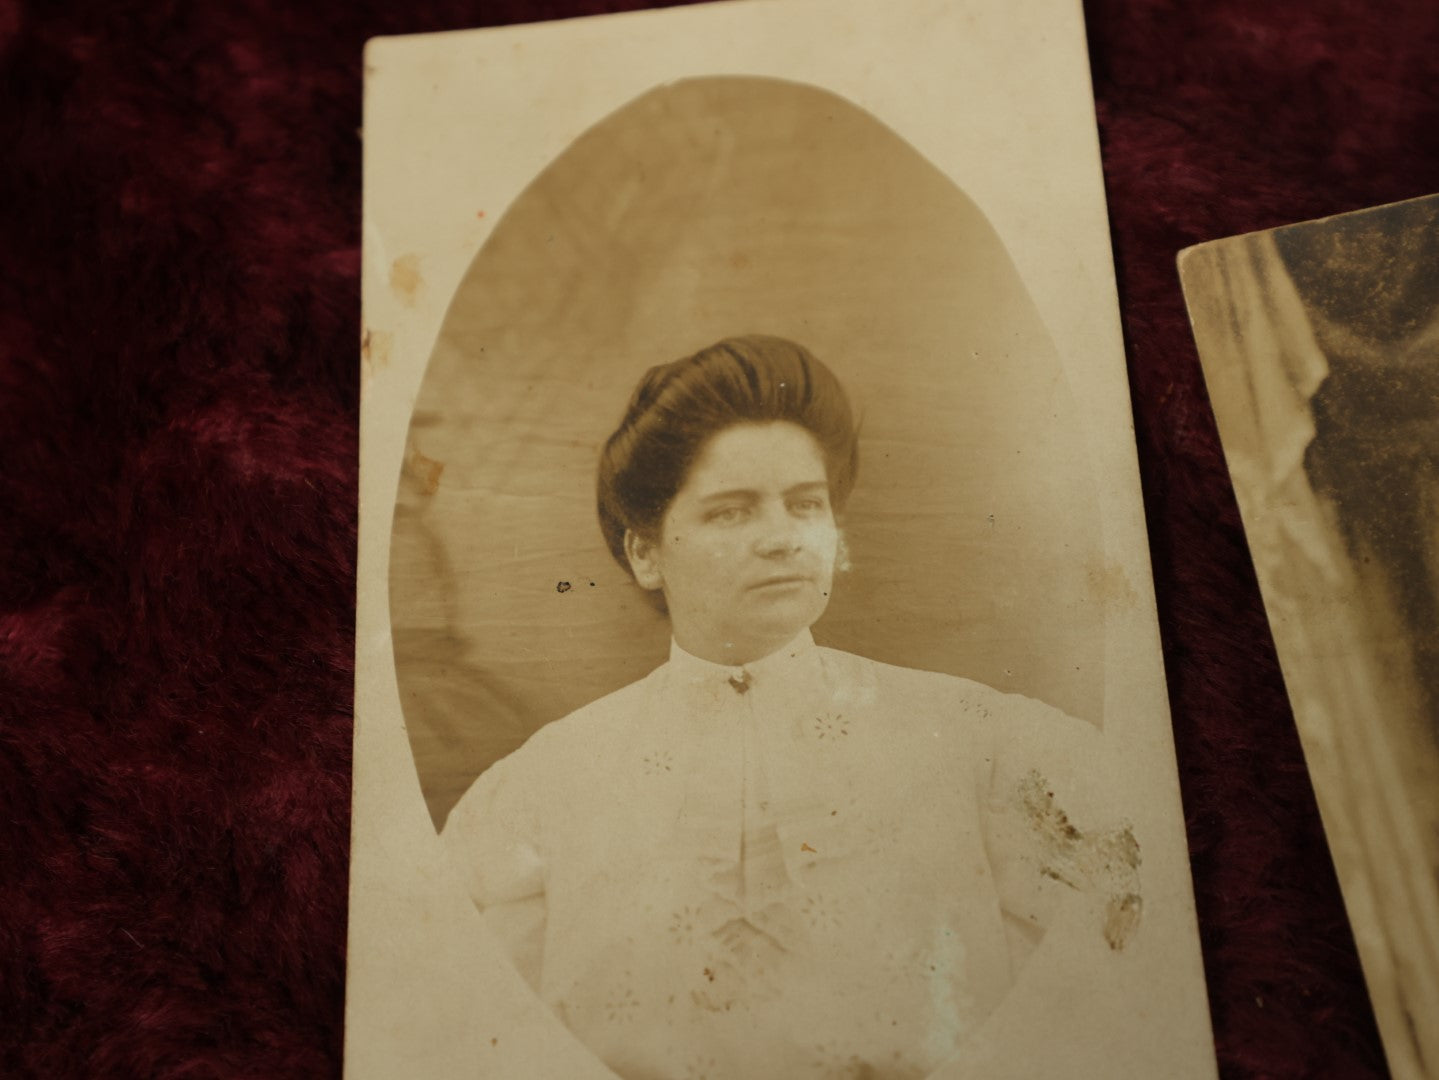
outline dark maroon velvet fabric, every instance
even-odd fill
[[[369,35],[516,22],[643,5],[599,2],[214,3],[0,0],[0,1075],[19,1077],[302,1077],[338,1075],[342,1033],[352,669],[359,311],[361,45]],[[1225,1077],[1384,1076],[1382,1058],[1204,392],[1173,267],[1177,249],[1199,241],[1439,190],[1439,4],[1426,0],[1363,4],[1350,0],[1093,0],[1087,14],[1145,493],[1218,1056]]]

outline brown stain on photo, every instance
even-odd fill
[[[390,287],[398,299],[407,306],[413,306],[424,283],[423,277],[420,271],[420,260],[418,255],[408,254],[395,259],[391,267],[389,278]]]
[[[405,472],[419,482],[422,494],[432,497],[438,490],[446,463],[429,457],[412,444],[405,458]]]
[[[1103,565],[1092,565],[1087,569],[1086,578],[1090,593],[1099,604],[1128,608],[1136,607],[1140,602],[1140,597],[1121,565],[1117,563]]]
[[[1111,950],[1121,951],[1138,931],[1142,916],[1139,869],[1142,861],[1138,842],[1129,826],[1098,832],[1084,832],[1057,802],[1053,790],[1037,771],[1032,771],[1018,784],[1018,803],[1037,846],[1040,874],[1078,891],[1107,895],[1102,933]]]
[[[1121,951],[1137,931],[1142,917],[1143,900],[1137,893],[1127,893],[1122,895],[1115,895],[1110,898],[1106,907],[1106,918],[1103,932],[1106,940],[1112,950]]]
[[[391,358],[393,345],[393,334],[386,331],[366,328],[362,337],[361,348],[362,365],[367,373],[383,369],[388,366]]]

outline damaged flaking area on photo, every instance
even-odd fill
[[[424,281],[420,268],[420,257],[415,254],[408,254],[396,258],[391,265],[389,283],[393,293],[405,306],[414,306]]]
[[[1089,834],[1077,827],[1056,801],[1053,789],[1039,772],[1032,770],[1018,783],[1017,796],[1024,818],[1036,840],[1041,874],[1073,889],[1107,895],[1103,933],[1111,949],[1122,951],[1138,930],[1142,917],[1143,902],[1140,893],[1139,868],[1141,863],[1140,848],[1130,826]]]
[[[404,461],[405,471],[419,483],[423,494],[432,497],[439,489],[440,481],[446,466],[444,462],[427,456],[411,442]]]
[[[361,343],[361,354],[364,372],[367,376],[374,371],[388,366],[391,357],[393,342],[393,334],[383,330],[376,330],[367,327],[364,331]]]
[[[1130,581],[1123,566],[1117,563],[1109,564],[1097,562],[1087,567],[1086,580],[1093,598],[1101,604],[1111,604],[1117,607],[1127,609],[1137,607],[1141,602],[1140,595]]]

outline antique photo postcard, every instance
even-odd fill
[[[1213,1077],[1215,1070],[1149,569],[1080,7],[1074,0],[741,0],[532,26],[374,40],[366,51],[363,378],[355,765],[346,1075],[679,1078]]]
[[[1439,1077],[1439,744],[1439,195],[1200,245],[1181,254],[1180,268],[1200,356],[1289,695],[1391,1070],[1401,1080]]]

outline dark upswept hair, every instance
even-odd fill
[[[779,337],[751,335],[725,339],[691,356],[648,369],[632,395],[623,420],[602,449],[596,482],[600,527],[613,557],[628,571],[630,567],[623,544],[626,529],[651,539],[658,535],[664,514],[709,440],[722,431],[738,424],[790,421],[812,433],[825,460],[832,507],[841,512],[853,486],[858,468],[857,430],[846,393],[832,372],[803,346]]]

